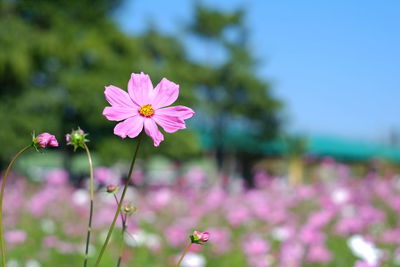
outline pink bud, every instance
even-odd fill
[[[66,135],[66,141],[67,143],[71,142],[71,134],[69,133],[67,134]]]
[[[202,231],[201,236],[199,240],[202,242],[207,242],[209,240],[209,236],[210,236],[209,232],[203,232]]]
[[[210,236],[209,232],[206,232],[194,231],[192,235],[191,234],[191,239],[192,243],[201,244],[207,242],[209,240],[209,236]]]
[[[106,187],[106,191],[109,193],[115,193],[116,192],[118,188],[114,185],[109,185]]]
[[[37,140],[37,144],[42,148],[51,147],[57,147],[58,145],[58,143],[55,136],[48,133],[43,133],[39,135],[38,135],[36,139]]]

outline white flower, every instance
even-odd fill
[[[7,267],[18,267],[20,266],[18,262],[19,261],[13,260],[15,259],[11,259],[7,261],[6,266]]]
[[[181,264],[182,267],[204,267],[206,263],[204,256],[194,253],[187,253],[183,260]]]
[[[135,247],[140,246],[145,246],[149,248],[150,249],[154,250],[158,249],[161,245],[161,239],[158,235],[146,232],[141,230],[136,233],[132,235],[128,233],[125,234],[124,239],[124,240],[127,245]]]
[[[359,235],[353,235],[348,239],[347,243],[354,255],[362,259],[368,263],[369,264],[374,266],[377,265],[382,255],[382,251],[376,248],[373,243],[369,242]]]
[[[56,226],[53,220],[49,219],[43,219],[42,221],[41,219],[40,225],[43,232],[47,234],[53,234],[55,232],[56,228]]]
[[[29,259],[25,264],[25,267],[40,267],[42,266],[38,261],[33,259]]]
[[[85,205],[90,202],[89,201],[90,199],[88,191],[83,189],[78,189],[73,193],[72,197],[73,203],[79,206]]]
[[[278,241],[283,241],[287,240],[290,236],[290,233],[288,229],[284,227],[276,227],[278,228],[274,228],[272,232],[272,238]]]
[[[342,188],[338,188],[333,191],[331,195],[332,200],[334,203],[339,205],[342,204],[346,203],[349,199],[350,198],[350,194],[349,194],[348,190]]]

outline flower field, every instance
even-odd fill
[[[155,174],[150,171],[145,174],[138,171],[134,172],[134,184],[128,188],[126,199],[136,207],[137,211],[127,217],[127,231],[122,238],[120,219],[100,266],[115,266],[123,238],[125,243],[121,266],[175,266],[177,260],[189,242],[189,236],[194,230],[207,231],[211,234],[209,240],[204,246],[193,244],[181,265],[188,267],[250,266],[255,267],[277,266],[284,267],[307,266],[355,266],[359,267],[378,266],[396,266],[400,264],[400,229],[397,215],[400,210],[400,182],[398,177],[386,179],[374,174],[363,177],[352,177],[347,166],[338,164],[331,168],[332,180],[293,187],[289,185],[284,177],[272,177],[260,172],[255,175],[256,188],[251,189],[245,188],[240,178],[229,177],[229,186],[218,186],[219,177],[210,174],[199,165],[171,171],[165,175],[175,178],[163,183],[162,173],[158,173],[158,182],[154,181]],[[43,173],[43,183],[34,183],[15,173],[10,174],[4,201],[4,224],[8,258],[7,266],[80,266],[83,260],[89,203],[89,190],[86,186],[75,187],[69,181],[68,173],[60,168]],[[116,168],[96,167],[94,174],[96,185],[93,228],[90,250],[89,265],[93,264],[115,213],[116,203],[112,194],[106,192],[107,184],[121,185],[121,172]],[[143,183],[152,180],[151,184]]]

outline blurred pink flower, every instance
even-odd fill
[[[302,242],[306,244],[318,244],[325,241],[325,235],[322,231],[306,226],[300,232],[299,237]]]
[[[354,267],[377,267],[376,265],[370,264],[369,263],[364,261],[359,260],[355,263]]]
[[[233,206],[228,206],[227,218],[230,225],[234,227],[237,227],[248,222],[251,217],[251,215],[248,210],[245,206],[240,206],[237,205]]]
[[[46,133],[42,133],[36,137],[36,141],[38,146],[42,148],[51,147],[57,147],[58,145],[58,143],[55,136],[51,134],[44,132]]]
[[[177,224],[166,228],[164,232],[165,237],[168,243],[173,247],[177,247],[181,244],[187,240],[187,232],[185,228],[180,225]]]
[[[50,236],[46,236],[43,240],[43,246],[47,248],[52,248],[56,247],[59,241],[57,237],[58,236],[52,235],[48,235]]]
[[[332,256],[329,250],[325,247],[322,245],[318,244],[316,245],[311,245],[308,252],[307,259],[311,262],[327,263],[331,261]]]
[[[132,73],[128,85],[128,93],[121,89],[112,85],[105,88],[105,97],[112,107],[106,107],[102,114],[109,120],[122,122],[118,123],[114,129],[114,134],[124,138],[128,137],[135,138],[144,129],[147,135],[153,139],[154,146],[158,146],[164,140],[164,136],[159,130],[157,124],[161,126],[166,133],[172,133],[178,130],[186,128],[184,120],[193,116],[194,110],[184,106],[178,106],[163,108],[175,102],[179,94],[179,85],[176,84],[164,78],[160,82],[154,89],[149,76],[143,73],[138,74]]]
[[[26,240],[27,236],[25,231],[19,230],[13,230],[5,232],[5,239],[8,243],[13,244],[17,244],[24,243]]]
[[[230,231],[226,228],[212,228],[208,230],[212,233],[212,240],[211,245],[214,251],[218,254],[222,254],[230,250],[231,246],[231,235]]]
[[[97,182],[101,184],[106,185],[112,184],[117,186],[118,185],[120,184],[120,177],[109,168],[103,166],[99,166],[94,169],[94,178]]]
[[[243,244],[244,253],[248,256],[253,256],[266,254],[268,252],[269,248],[269,244],[264,240],[259,237],[255,236],[251,236],[251,237],[244,241]]]
[[[68,181],[69,178],[68,173],[66,170],[62,169],[57,169],[49,171],[45,174],[45,178],[47,185],[52,186],[61,186],[65,185]]]

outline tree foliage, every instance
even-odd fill
[[[191,59],[181,40],[172,35],[163,34],[153,27],[142,34],[133,36],[123,33],[109,15],[120,4],[120,0],[19,0],[15,1],[0,1],[0,89],[0,120],[2,127],[0,138],[3,148],[0,152],[0,159],[8,158],[15,150],[28,142],[31,131],[49,131],[60,137],[73,128],[79,126],[89,132],[92,145],[105,161],[113,161],[130,154],[131,147],[111,133],[115,123],[107,121],[100,113],[106,104],[103,96],[104,86],[111,84],[124,88],[131,72],[148,72],[156,84],[163,76],[180,84],[181,92],[178,103],[193,107],[213,120],[222,124],[211,124],[215,129],[239,118],[244,118],[250,122],[254,130],[262,135],[275,132],[277,128],[276,113],[280,104],[270,96],[268,84],[258,78],[253,71],[255,65],[249,50],[242,40],[246,33],[242,27],[244,11],[239,11],[233,14],[208,9],[203,6],[196,6],[196,14],[191,30],[203,38],[214,39],[226,49],[228,55],[225,61],[217,65]],[[194,131],[184,131],[177,134],[167,135],[166,140],[157,151],[177,159],[181,159],[198,154],[201,150],[198,133]],[[237,28],[243,33],[238,40],[232,41],[224,37],[226,28]],[[202,91],[207,94],[206,99],[202,95]]]

